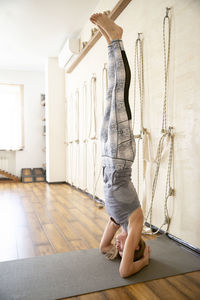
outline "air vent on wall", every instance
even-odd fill
[[[75,54],[75,55],[79,54],[80,50],[80,41],[79,39],[71,38],[72,39],[68,39],[61,51],[58,57],[59,67],[64,68],[65,68],[67,64],[70,60],[73,55]]]

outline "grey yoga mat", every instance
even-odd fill
[[[3,300],[53,300],[108,289],[170,276],[193,271],[200,270],[200,256],[184,249],[184,248],[164,235],[154,240],[146,241],[151,248],[151,255],[150,264],[134,275],[126,279],[122,279],[119,274],[119,266],[120,260],[109,261],[100,253],[98,249],[94,249],[57,254],[45,256],[9,261],[0,263],[0,299]]]

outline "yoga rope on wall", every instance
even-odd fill
[[[90,117],[89,130],[89,134],[88,138],[92,141],[92,151],[93,171],[93,190],[92,195],[94,200],[95,200],[96,194],[96,171],[97,151],[97,142],[96,123],[96,112],[97,108],[96,97],[96,74],[93,74],[90,81]]]
[[[155,161],[156,161],[156,170],[154,180],[153,179],[152,195],[150,207],[145,221],[147,222],[148,218],[150,218],[150,234],[155,234],[166,225],[166,229],[165,232],[167,232],[170,224],[170,219],[167,206],[168,198],[175,195],[175,191],[171,186],[171,170],[172,166],[173,154],[174,134],[172,125],[167,128],[167,92],[169,73],[170,51],[171,27],[171,22],[169,16],[169,12],[170,8],[166,8],[166,14],[163,21],[163,37],[164,59],[164,92],[163,113],[162,126],[161,133],[163,134],[160,139],[158,146],[157,153]],[[166,185],[165,189],[164,210],[164,220],[162,224],[155,233],[152,230],[152,216],[153,204],[158,178],[161,160],[164,155],[164,141],[166,142],[165,147],[169,144],[169,152],[167,174]],[[168,43],[166,49],[166,26],[168,30]],[[147,233],[149,232],[144,232]]]
[[[105,107],[104,106],[105,104],[106,92],[108,88],[108,74],[107,63],[105,63],[103,68],[102,71],[102,118],[104,115],[104,111]]]
[[[68,182],[72,185],[76,187],[79,187],[79,91],[77,88],[75,92],[75,97],[73,97],[73,92],[70,96],[70,100],[68,101],[67,110],[67,142],[66,142],[68,150],[68,168],[71,172],[68,172]]]
[[[147,161],[151,160],[151,153],[149,154],[150,150],[149,141],[149,134],[146,128],[144,128],[143,121],[143,116],[144,94],[144,79],[143,56],[143,41],[141,38],[142,33],[138,33],[138,37],[136,40],[135,47],[134,70],[134,99],[133,118],[133,122],[132,124],[133,128],[133,132],[135,131],[135,127],[136,117],[135,113],[136,107],[136,94],[137,96],[136,88],[138,85],[139,95],[139,107],[140,111],[139,118],[139,134],[134,134],[134,136],[137,141],[137,190],[138,196],[140,193],[140,157],[140,153],[142,155],[143,167],[143,185],[142,183],[143,188],[141,197],[142,199],[142,206],[145,215],[146,205],[146,180],[145,182],[146,175]],[[141,145],[141,151],[140,148],[140,143]]]
[[[104,112],[105,106],[104,108],[106,97],[106,95],[108,87],[108,76],[107,63],[104,63],[104,66],[102,70],[102,117],[104,116]],[[96,191],[97,185],[99,181],[100,177],[102,173],[102,166],[100,163],[100,167],[99,171],[95,184],[94,189],[95,193],[93,194],[96,194]],[[102,202],[95,202],[98,207],[99,208],[103,208],[104,206]],[[94,195],[93,198],[94,200]]]
[[[72,155],[73,151],[72,152],[73,144],[73,133],[71,124],[73,124],[73,109],[72,111],[73,105],[72,107],[73,101],[73,97],[71,93],[70,98],[68,101],[67,112],[67,118],[68,122],[67,129],[67,138],[68,154],[68,159],[69,157],[68,163],[69,165],[68,170],[69,168],[70,172],[68,172],[68,182],[72,185],[74,184],[73,180],[73,176],[72,169],[73,171],[72,164],[73,159]]]
[[[87,156],[87,142],[88,142],[87,138],[88,128],[90,128],[86,125],[88,125],[87,113],[88,103],[87,89],[87,85],[86,81],[84,81],[83,88],[83,124],[81,124],[79,125],[83,127],[83,147],[84,151],[83,162],[84,167],[83,168],[83,189],[86,193],[88,191],[87,184],[87,163],[88,163]]]
[[[89,125],[90,123],[89,130],[89,134],[88,138],[92,140],[96,140],[97,139],[96,132],[96,104],[97,106],[96,99],[96,76],[97,75],[93,74],[90,81],[90,120]]]
[[[75,140],[76,140],[75,136],[76,128],[75,130],[76,123],[75,106],[75,101],[74,92],[73,95],[71,98],[72,102],[71,103],[71,114],[70,118],[71,122],[72,122],[70,127],[71,127],[72,140],[71,149],[70,157],[72,169],[71,167],[71,177],[72,185],[75,186],[76,186],[76,152],[75,153],[76,149]]]
[[[79,174],[79,154],[80,150],[79,139],[79,89],[77,88],[75,92],[74,110],[74,120],[75,118],[74,127],[74,140],[75,152],[74,150],[75,158],[75,180],[74,178],[75,185],[78,189],[80,185]]]
[[[66,165],[68,165],[69,157],[69,149],[68,134],[68,115],[69,103],[68,98],[66,98],[65,105],[65,117],[66,115],[65,124],[65,137],[66,153],[65,151],[66,155]],[[69,177],[69,170],[70,169],[66,168],[66,182],[69,182],[70,178]]]
[[[90,112],[90,116],[89,121],[90,119],[89,126],[89,138],[92,143],[92,150],[93,170],[93,191],[92,193],[93,199],[99,208],[103,206],[97,200],[96,193],[97,185],[100,177],[101,171],[97,177],[97,154],[98,146],[97,127],[97,108],[96,89],[96,74],[93,74],[90,81],[90,108],[91,108]],[[100,171],[102,169],[100,164]]]

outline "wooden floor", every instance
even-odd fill
[[[108,218],[104,209],[99,209],[92,200],[85,195],[65,184],[28,183],[0,182],[0,261],[31,257],[78,250],[82,249],[97,248],[99,244],[103,230]],[[151,300],[164,299],[174,300],[191,299],[196,300],[200,299],[200,272],[193,272],[185,274],[128,286],[121,288],[112,289],[101,292],[69,298],[67,299],[92,300],[119,300],[126,300],[130,299],[145,300]]]

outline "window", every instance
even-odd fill
[[[24,89],[24,85],[6,84],[0,84],[0,150],[22,150],[24,146],[23,143],[23,130],[24,132],[23,123],[23,109]]]

